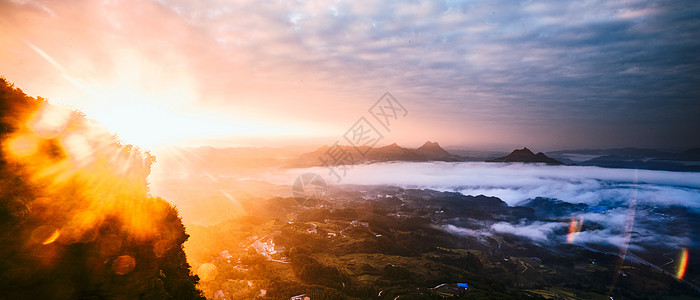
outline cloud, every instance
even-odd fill
[[[436,227],[454,235],[469,237],[473,237],[483,241],[485,237],[492,235],[489,231],[485,230],[477,230],[466,228],[456,226],[451,224],[439,226]]]
[[[591,205],[606,204],[625,204],[635,198],[639,204],[677,205],[700,210],[700,173],[605,168],[584,166],[558,166],[469,162],[461,163],[429,162],[427,163],[384,163],[353,166],[342,180],[342,184],[393,185],[411,188],[429,188],[446,191],[456,191],[469,195],[481,194],[498,197],[510,205],[515,205],[522,201],[538,197],[554,198],[571,203],[585,203]],[[283,184],[293,181],[295,174],[311,171],[319,174],[330,175],[326,168],[295,169],[282,174],[272,175],[267,179]],[[337,180],[329,175],[326,181],[333,182]]]
[[[689,228],[682,228],[688,225],[685,220],[669,220],[644,210],[635,210],[635,219],[631,232],[626,232],[629,210],[625,208],[618,208],[599,213],[585,213],[577,220],[583,220],[583,225],[591,227],[593,225],[603,227],[596,229],[586,229],[576,234],[571,243],[576,245],[587,246],[611,246],[619,248],[626,247],[630,250],[637,252],[644,251],[651,248],[658,249],[678,249],[694,246]],[[510,234],[526,238],[538,244],[551,245],[557,245],[567,242],[567,222],[545,222],[541,221],[529,222],[521,221],[517,223],[500,222],[492,223],[481,223],[479,228],[465,228],[449,224],[436,227],[454,235],[475,238],[483,242],[494,234]]]
[[[549,235],[556,229],[566,227],[568,224],[551,222],[536,222],[529,224],[521,224],[515,225],[504,222],[500,222],[495,224],[491,225],[491,229],[500,233],[507,233],[525,237],[537,242],[543,242],[547,240]]]
[[[627,229],[631,225],[630,249],[638,251],[652,245],[674,249],[691,246],[695,238],[692,218],[700,211],[700,173],[571,166],[554,166],[512,163],[480,163],[476,162],[454,163],[439,162],[421,163],[407,163],[401,162],[352,166],[342,180],[341,184],[374,185],[390,185],[408,188],[426,188],[445,191],[457,191],[467,195],[481,194],[498,197],[511,206],[515,206],[528,199],[539,197],[555,198],[567,202],[607,206],[606,210],[599,212],[578,212],[569,217],[583,219],[584,229],[573,242],[579,245],[594,244],[621,247],[626,241]],[[537,222],[526,223],[483,223],[480,228],[464,228],[452,225],[444,225],[439,228],[456,235],[477,237],[481,239],[494,233],[506,233],[521,236],[539,243],[560,243],[566,241],[566,231],[557,230],[569,225],[565,222]],[[323,168],[292,169],[284,173],[270,174],[265,178],[279,184],[288,184],[301,173],[312,172],[328,176],[328,170]],[[667,214],[658,208],[683,207],[687,212]],[[334,183],[335,177],[327,176],[327,182]]]
[[[483,228],[473,229],[456,226],[451,224],[441,225],[436,227],[449,233],[454,235],[475,238],[481,241],[485,241],[485,238],[491,236],[495,233],[503,233],[515,235],[527,238],[535,242],[541,243],[546,242],[552,242],[559,239],[551,234],[557,229],[565,227],[568,225],[560,222],[538,222],[513,224],[505,222],[490,223],[483,223],[479,225]]]
[[[559,242],[563,239],[552,235],[554,231],[567,226],[567,224],[559,222],[538,222],[513,224],[505,222],[489,223],[481,223],[479,229],[473,229],[456,226],[451,224],[441,225],[436,227],[449,233],[454,235],[466,237],[472,237],[485,242],[485,238],[491,236],[495,233],[505,233],[524,237],[538,243],[548,243]]]
[[[644,249],[632,243],[628,243],[627,239],[621,234],[614,234],[609,230],[595,230],[593,231],[585,231],[578,234],[573,242],[574,244],[581,245],[593,244],[606,245],[614,246],[618,248],[628,247],[628,249],[638,251]]]
[[[538,144],[548,146],[574,145],[581,146],[610,145],[697,146],[700,107],[695,100],[700,96],[696,83],[700,78],[700,39],[699,3],[692,1],[663,2],[642,0],[620,1],[587,0],[574,2],[546,1],[516,3],[508,1],[379,1],[375,2],[329,1],[282,2],[161,0],[154,2],[135,1],[105,2],[76,1],[71,3],[42,1],[4,3],[0,17],[11,31],[4,40],[1,66],[21,81],[28,80],[36,90],[61,77],[53,73],[36,78],[35,59],[18,40],[25,39],[45,50],[63,66],[97,80],[112,68],[114,50],[134,49],[171,73],[189,73],[198,87],[195,97],[201,103],[275,116],[297,121],[310,120],[345,127],[338,120],[354,119],[347,111],[364,111],[369,100],[390,89],[415,113],[412,128],[460,128],[459,132],[437,130],[445,138],[460,143],[500,142]]]

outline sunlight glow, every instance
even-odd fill
[[[230,111],[230,107],[223,110],[215,105],[208,107],[196,80],[187,66],[175,62],[167,65],[157,63],[142,53],[126,49],[119,49],[109,53],[108,59],[115,70],[101,74],[79,69],[80,63],[67,64],[62,63],[48,51],[26,41],[30,48],[57,70],[72,84],[72,88],[58,88],[48,93],[50,101],[77,108],[104,126],[111,132],[116,133],[123,142],[151,150],[170,145],[187,145],[205,140],[240,137],[268,137],[318,135],[326,128],[315,128],[302,124],[291,124],[281,116]],[[46,108],[50,110],[34,121],[37,134],[45,138],[57,135],[66,115],[61,109]],[[262,99],[230,99],[238,101],[266,101]]]
[[[51,105],[47,105],[35,116],[34,120],[30,120],[30,126],[41,138],[49,139],[57,137],[60,133],[64,131],[71,113],[70,109],[68,108]]]
[[[43,213],[42,218],[48,220],[62,220],[58,228],[43,226],[36,229],[33,237],[36,242],[46,245],[55,242],[60,236],[65,243],[92,241],[95,237],[94,230],[106,221],[107,216],[118,218],[125,224],[124,230],[129,230],[136,238],[147,238],[158,234],[156,225],[168,214],[169,205],[165,203],[156,206],[158,211],[147,212],[140,208],[143,201],[155,201],[146,197],[148,186],[146,180],[153,157],[139,148],[119,144],[111,134],[102,128],[91,126],[80,113],[68,112],[42,104],[21,123],[16,125],[18,129],[8,136],[8,142],[2,145],[8,163],[21,165],[26,172],[28,181],[42,187],[42,196],[31,202],[32,210]],[[76,197],[84,200],[76,204]]]
[[[182,116],[195,97],[195,89],[190,78],[184,75],[163,75],[163,70],[137,55],[127,53],[117,57],[117,63],[120,67],[114,75],[99,81],[85,83],[83,89],[86,93],[80,96],[72,95],[67,95],[56,100],[70,103],[79,108],[103,125],[109,130],[116,133],[124,142],[148,148],[163,144],[172,143],[184,134],[190,133],[193,129],[193,123]]]

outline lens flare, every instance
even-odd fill
[[[676,278],[679,279],[683,279],[685,275],[688,263],[688,258],[689,254],[687,249],[685,248],[683,249],[682,249],[679,255],[677,272],[676,274]]]
[[[160,240],[153,245],[153,249],[154,253],[157,257],[161,257],[165,255],[167,251],[171,250],[173,246],[174,242],[173,241],[165,240]]]
[[[128,255],[122,255],[113,261],[112,265],[112,269],[116,274],[123,275],[130,273],[135,268],[136,262],[134,258],[132,256]]]
[[[43,245],[47,245],[52,243],[57,240],[60,235],[60,232],[57,228],[52,234],[52,235],[47,238],[47,239],[42,242]]]
[[[54,108],[44,100],[27,96],[17,89],[8,91],[12,87],[0,76],[0,181],[1,223],[7,225],[1,238],[6,245],[0,246],[0,253],[12,259],[1,262],[5,287],[12,286],[8,298],[75,298],[90,290],[120,298],[134,298],[126,295],[167,295],[162,285],[155,287],[150,285],[150,276],[163,275],[163,282],[180,286],[181,271],[158,271],[168,260],[173,260],[178,268],[190,269],[180,245],[188,238],[176,209],[164,200],[149,194],[148,177],[151,165],[155,159],[150,153],[134,146],[125,145],[113,134],[78,111],[66,111]],[[188,288],[195,280],[185,279]],[[147,251],[153,246],[155,253]]]
[[[39,139],[28,135],[19,135],[10,139],[7,143],[7,152],[13,155],[20,156],[28,156],[33,154],[37,152],[39,148]]]
[[[60,235],[60,231],[56,228],[52,226],[44,225],[38,227],[32,231],[31,237],[30,239],[30,243],[35,244],[40,244],[47,245],[52,243],[56,241]]]
[[[214,278],[217,272],[216,270],[216,266],[210,263],[204,263],[199,267],[197,271],[197,275],[199,276],[202,281],[206,281],[210,280]]]
[[[61,134],[65,129],[72,113],[70,109],[64,107],[60,107],[52,105],[47,105],[42,108],[39,113],[29,120],[29,126],[36,134],[43,138],[49,139],[54,138]]]
[[[573,243],[576,238],[580,233],[583,223],[584,219],[582,215],[577,219],[574,216],[571,221],[569,225],[569,230],[566,238],[568,243]]]
[[[16,125],[16,130],[7,136],[8,142],[2,145],[2,150],[8,162],[22,167],[30,184],[41,186],[40,197],[31,203],[36,212],[42,211],[42,220],[52,220],[54,227],[43,236],[36,239],[37,243],[53,243],[58,237],[48,239],[54,235],[61,235],[67,243],[92,241],[100,226],[106,222],[108,216],[114,216],[137,238],[145,239],[158,235],[156,224],[168,215],[169,205],[143,196],[148,194],[148,183],[146,179],[150,172],[150,166],[154,159],[149,153],[136,147],[119,143],[115,137],[104,128],[92,123],[79,112],[67,112],[60,108],[52,108],[49,103],[39,102],[35,110],[27,113]],[[152,203],[156,211],[143,211],[144,202]]]

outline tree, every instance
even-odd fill
[[[58,110],[42,99],[29,97],[0,76],[0,205],[0,290],[7,299],[141,298],[168,299],[204,299],[196,286],[198,278],[191,274],[182,246],[188,237],[176,210],[162,199],[149,196],[147,179],[154,157],[136,147],[121,144],[113,135],[98,130],[79,112],[63,113],[60,126],[38,127],[48,111]]]

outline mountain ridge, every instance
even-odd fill
[[[397,161],[424,162],[431,161],[448,161],[452,162],[461,161],[466,161],[465,157],[454,155],[444,149],[436,142],[428,141],[421,146],[415,149],[402,147],[395,143],[380,147],[376,147],[363,146],[355,147],[347,145],[322,146],[311,152],[304,153],[297,158],[290,161],[287,165],[293,167],[322,166],[325,164],[335,165],[371,163]]]
[[[489,162],[511,162],[534,163],[544,163],[552,165],[563,165],[563,163],[555,159],[549,157],[544,154],[545,153],[539,152],[536,154],[526,147],[522,149],[517,149],[512,152],[508,155],[486,161]]]

